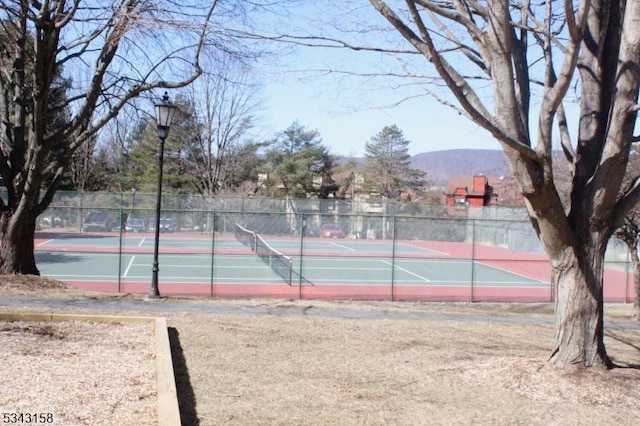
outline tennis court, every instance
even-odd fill
[[[477,297],[484,293],[499,293],[506,297],[518,290],[531,297],[549,298],[549,286],[544,281],[470,260],[452,258],[447,252],[412,244],[359,240],[298,240],[287,238],[269,240],[270,249],[288,257],[290,275],[272,264],[279,261],[280,255],[259,255],[232,235],[215,235],[211,238],[198,236],[162,235],[160,245],[160,288],[164,294],[193,294],[247,297],[252,296],[386,299],[411,298],[438,300],[468,300],[474,287]],[[37,261],[43,275],[95,289],[125,292],[146,292],[150,281],[153,256],[153,235],[61,234],[36,242]]]
[[[548,262],[544,257],[464,243],[416,241],[303,238],[262,236],[240,228],[233,233],[197,234],[161,234],[159,285],[161,294],[196,295],[219,297],[267,297],[333,299],[462,301],[550,301],[552,297],[549,281],[550,271]],[[61,280],[83,288],[126,293],[147,293],[151,277],[154,239],[152,233],[76,233],[40,233],[35,241],[37,263],[43,275]]]

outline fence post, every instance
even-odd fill
[[[476,223],[475,219],[471,219],[472,223],[471,230],[472,235],[471,236],[471,269],[470,298],[470,302],[473,303],[474,301],[474,291],[475,269],[475,238],[476,234],[475,229]]]
[[[121,204],[120,211],[118,217],[118,229],[119,237],[118,260],[118,270],[117,277],[118,275],[117,288],[117,293],[121,293],[122,269],[122,256],[123,234],[122,226],[123,220],[123,209]]]
[[[77,214],[78,224],[78,231],[82,233],[83,215],[83,192],[80,192],[79,211]]]
[[[304,236],[306,225],[306,220],[305,213],[299,213],[300,219],[300,234],[299,257],[299,263],[298,268],[299,266],[298,281],[298,298],[302,300],[302,287],[303,265]],[[293,214],[298,214],[297,212]]]
[[[216,213],[214,210],[212,213],[212,218],[213,222],[212,226],[211,249],[211,258],[210,279],[210,297],[214,298],[214,293],[215,261],[215,239]]]
[[[395,275],[396,265],[396,234],[397,230],[396,226],[397,226],[396,216],[394,215],[392,219],[392,248],[391,271],[391,301],[394,301]]]
[[[628,255],[626,256],[625,267],[625,281],[624,300],[624,304],[629,303],[628,297],[629,291],[629,277],[630,257],[632,254],[630,250],[626,250],[628,251]],[[635,275],[635,270],[634,273]]]

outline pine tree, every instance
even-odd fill
[[[366,143],[365,148],[366,152],[365,175],[366,184],[372,192],[376,192],[387,198],[398,198],[402,191],[411,190],[416,190],[425,185],[426,173],[420,170],[411,167],[411,157],[408,152],[410,141],[405,138],[402,131],[395,125],[386,126]]]

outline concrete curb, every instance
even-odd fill
[[[153,323],[154,327],[156,358],[157,386],[158,425],[165,426],[172,426],[181,424],[181,420],[176,390],[175,379],[166,319],[162,317],[145,317],[123,316],[95,315],[53,314],[21,313],[0,313],[0,320],[7,321],[75,321],[106,322]]]

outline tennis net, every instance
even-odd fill
[[[277,274],[288,284],[292,285],[293,266],[292,268],[293,263],[291,258],[273,249],[267,242],[263,240],[259,234],[256,234],[255,247],[256,254]]]
[[[253,251],[255,251],[256,243],[256,233],[247,229],[236,223],[235,228],[235,235],[236,239],[244,245],[248,247]]]
[[[290,286],[292,284],[293,276],[293,262],[291,258],[281,253],[274,249],[258,234],[243,227],[236,223],[235,228],[235,238],[244,245],[248,247],[258,255],[262,260],[266,264]]]

